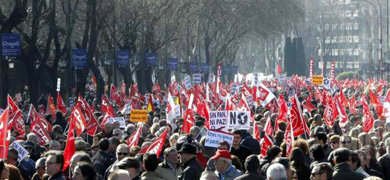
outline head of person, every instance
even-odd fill
[[[267,177],[268,180],[287,180],[287,177],[285,168],[282,164],[278,163],[274,163],[269,166],[266,173]]]
[[[330,145],[333,150],[334,150],[340,147],[340,136],[338,135],[332,135],[330,139]]]
[[[390,138],[387,138],[385,141],[386,152],[390,154]]]
[[[179,160],[178,157],[178,153],[176,149],[171,147],[170,148],[166,148],[164,151],[164,160],[168,163],[173,166],[177,165]]]
[[[305,155],[301,149],[299,148],[293,148],[290,154],[290,159],[292,162],[293,166],[295,165],[302,164],[306,162],[305,159]]]
[[[179,159],[181,164],[184,164],[190,160],[196,157],[196,155],[197,151],[196,146],[191,143],[185,143],[185,145],[184,143],[179,151],[178,150],[179,155]]]
[[[35,164],[36,171],[39,175],[41,178],[45,172],[45,167],[46,157],[42,157],[38,159]]]
[[[194,139],[195,138],[198,136],[198,135],[200,131],[200,128],[196,126],[192,126],[190,129],[190,133]]]
[[[110,137],[109,140],[109,147],[107,151],[108,153],[113,154],[115,153],[117,147],[120,143],[120,140],[116,137]]]
[[[24,144],[24,148],[30,153],[28,154],[32,154],[34,146],[34,143],[31,141],[26,141]]]
[[[12,165],[17,166],[18,162],[17,160],[18,158],[18,151],[14,149],[10,148],[12,149],[9,149],[8,153],[7,164],[11,164]]]
[[[228,142],[226,141],[221,141],[218,145],[218,149],[223,150],[230,150],[230,146]]]
[[[115,170],[111,173],[110,174],[108,177],[108,180],[127,180],[132,179],[129,174],[128,171],[121,169],[117,169]]]
[[[143,159],[143,167],[146,171],[150,171],[152,172],[156,170],[158,166],[159,161],[156,154],[150,154],[146,153],[148,154],[144,154]]]
[[[245,168],[247,171],[248,172],[258,172],[260,166],[260,162],[258,157],[256,156],[258,155],[251,155],[247,157],[244,164]]]
[[[317,161],[323,160],[325,157],[325,156],[324,152],[322,148],[319,144],[317,144],[313,145],[310,149],[310,158],[311,156],[312,160]]]
[[[350,153],[350,164],[352,169],[354,170],[358,169],[361,165],[361,161],[358,154],[356,153],[358,152],[352,151]]]
[[[138,176],[140,171],[140,162],[136,159],[132,157],[126,157],[124,158],[116,164],[116,168],[117,167],[120,169],[126,170],[130,176],[131,178],[129,179],[131,179]]]
[[[107,152],[109,151],[110,141],[106,138],[102,138],[101,140],[100,138],[99,145],[99,149],[102,151]]]
[[[92,161],[90,155],[83,151],[76,151],[74,155],[72,157],[70,163],[70,172],[73,172],[75,167],[77,163],[82,161],[83,162],[91,163]]]
[[[73,172],[72,180],[95,180],[97,175],[97,174],[94,168],[90,163],[84,162],[78,162]]]
[[[233,133],[234,137],[232,146],[234,147],[238,147],[240,145],[242,138],[242,132],[239,130],[235,130]]]
[[[290,160],[286,157],[279,157],[275,159],[274,159],[273,163],[278,163],[282,164],[285,168],[287,177],[287,179],[293,179],[293,170],[290,166]]]
[[[322,146],[324,146],[327,142],[327,137],[325,133],[323,132],[317,132],[319,133],[315,134],[314,138],[316,142]]]
[[[64,158],[62,153],[59,151],[50,151],[46,154],[48,155],[46,161],[46,172],[50,177],[53,176],[61,171],[63,167],[64,162]]]
[[[330,164],[328,163],[322,162],[324,163],[319,163],[314,165],[313,170],[312,168],[310,179],[313,180],[332,180],[333,169],[332,168]]]
[[[215,153],[217,154],[210,159],[216,160],[215,161],[215,168],[219,173],[223,173],[223,175],[230,166],[231,166],[232,162],[232,158],[230,152],[227,150],[219,150]]]
[[[214,172],[210,171],[203,171],[203,173],[201,175],[200,180],[219,180],[219,178]]]
[[[365,146],[369,146],[371,141],[371,139],[370,134],[368,134],[364,132],[362,134],[361,132],[358,136],[358,137],[361,147]]]
[[[57,151],[61,150],[61,146],[59,142],[55,140],[53,140],[49,142],[49,145],[48,150],[59,150]]]
[[[351,147],[352,139],[351,137],[347,135],[343,135],[343,137],[342,135],[340,139],[341,145],[339,145],[343,148],[345,148],[350,149]]]
[[[340,148],[336,150],[335,150],[333,154],[333,161],[335,165],[342,163],[349,163],[350,159],[350,154],[351,154],[349,149],[345,148]]]
[[[273,147],[270,147],[266,153],[266,155],[267,159],[271,161],[276,158],[281,156],[282,151],[281,151],[280,147],[276,146],[271,146]]]
[[[105,123],[104,126],[104,133],[107,134],[111,135],[113,130],[113,126],[112,123]]]
[[[130,151],[127,145],[125,144],[119,144],[116,149],[116,155],[117,161],[119,161],[121,160],[125,157],[129,156],[130,152]]]
[[[0,160],[0,172],[1,172],[0,176],[0,180],[10,179],[9,178],[9,167],[8,169],[7,165],[4,160]]]
[[[114,129],[113,132],[113,136],[114,136],[120,140],[122,139],[122,136],[123,134],[122,130],[117,128],[118,129]]]

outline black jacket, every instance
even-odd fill
[[[266,178],[259,173],[255,172],[249,172],[247,171],[246,173],[234,179],[237,180],[265,180]]]
[[[92,162],[94,169],[95,167],[96,172],[102,176],[104,176],[104,174],[106,170],[109,166],[115,162],[115,157],[111,155],[104,152],[105,151],[100,150],[94,157],[93,155]]]
[[[386,153],[386,154],[380,157],[379,160],[378,160],[381,166],[384,178],[383,176],[383,179],[386,180],[390,180],[390,154],[388,153]]]
[[[53,176],[48,178],[48,180],[66,180],[65,176],[64,176],[63,172],[60,172],[58,173]]]
[[[333,175],[333,180],[362,180],[366,177],[364,175],[356,172],[352,170],[348,163],[344,162],[339,164],[338,164],[332,169],[334,170]]]
[[[203,168],[200,164],[200,163],[196,161],[196,157],[195,157],[186,162],[182,168],[183,169],[182,173],[178,176],[178,180],[199,180],[204,169]]]

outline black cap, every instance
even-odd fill
[[[194,145],[190,143],[185,143],[178,152],[179,153],[195,154],[194,155],[198,152],[196,152],[196,148],[195,145]]]

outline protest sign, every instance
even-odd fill
[[[106,122],[109,123],[113,123],[117,121],[120,123],[120,128],[124,128],[122,129],[126,128],[126,124],[124,118],[125,117],[112,117]]]
[[[185,86],[187,87],[185,87],[187,90],[191,88],[191,79],[189,75],[188,75],[186,76],[185,77]]]
[[[19,162],[25,158],[29,153],[24,147],[15,141],[10,145],[11,148],[16,150],[17,152],[18,150],[18,157],[17,161]]]
[[[147,122],[148,120],[148,114],[147,110],[132,110],[130,116],[130,122]]]
[[[200,84],[202,81],[202,74],[193,74],[193,83],[196,84]]]
[[[248,111],[229,111],[228,122],[228,128],[231,129],[244,129],[249,130],[250,126],[250,112]]]
[[[210,111],[209,114],[210,119],[209,122],[209,128],[212,130],[222,130],[227,131],[228,126],[228,122],[227,111]]]
[[[225,141],[229,143],[231,149],[234,137],[233,135],[225,133],[212,131],[208,131],[206,136],[205,145],[205,146],[210,147],[212,147],[217,148],[219,143],[223,141]]]

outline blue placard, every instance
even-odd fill
[[[231,73],[236,74],[238,73],[238,65],[234,65],[236,66],[232,66],[231,71]]]
[[[189,67],[189,71],[192,73],[196,73],[198,70],[197,62],[193,61],[194,62],[190,62]]]
[[[87,67],[87,50],[85,49],[73,49],[72,51],[72,55],[73,65],[75,68],[76,69],[83,69]]]
[[[157,54],[155,53],[150,53],[146,58],[147,67],[148,66],[156,66],[157,60]]]
[[[118,67],[124,67],[129,66],[130,52],[129,50],[120,50],[122,51],[117,51],[117,63]]]
[[[232,68],[228,65],[227,65],[223,67],[224,72],[228,74],[229,72],[230,74],[230,70]]]
[[[2,56],[16,56],[20,55],[21,51],[21,38],[20,34],[1,34],[2,50]]]
[[[208,73],[209,71],[209,65],[206,63],[202,63],[202,64],[201,68],[203,73]]]
[[[178,69],[178,59],[176,58],[170,58],[168,59],[168,63],[167,65],[169,70],[173,71],[177,71]]]

